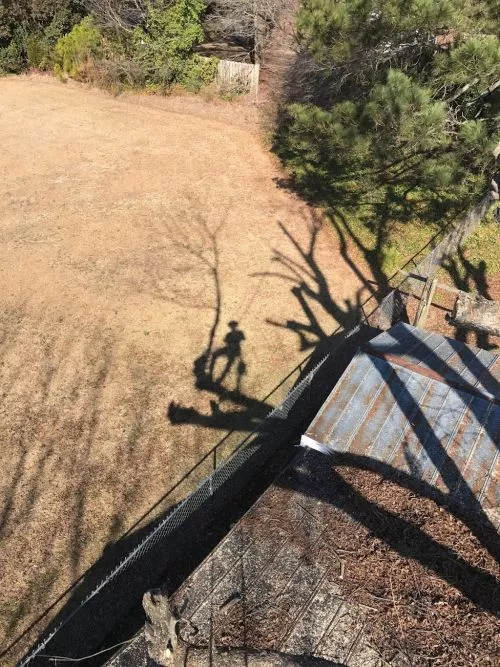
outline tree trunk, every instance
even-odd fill
[[[196,641],[197,630],[190,621],[181,617],[180,613],[171,609],[168,597],[159,590],[147,592],[143,598],[143,605],[147,618],[145,629],[145,635],[149,657],[154,664],[166,667],[334,667],[336,663],[311,656],[286,654],[273,651],[261,651],[245,647],[230,648],[226,647],[192,645],[184,636]]]
[[[473,295],[461,292],[457,298],[450,320],[454,325],[467,329],[488,333],[494,335],[500,335],[500,304],[494,301],[489,300],[479,295]]]

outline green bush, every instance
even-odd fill
[[[55,53],[57,60],[57,64],[62,72],[72,77],[77,78],[85,77],[85,72],[90,63],[93,59],[98,57],[102,50],[102,36],[100,31],[94,22],[91,16],[87,16],[68,33],[59,39],[55,47]]]
[[[96,23],[97,19],[92,16],[80,17],[84,4],[82,0],[26,0],[4,4],[0,1],[0,73],[17,73],[28,67],[40,69],[53,69],[55,74],[65,81],[68,77],[84,79],[115,92],[128,88],[146,87],[150,91],[166,93],[174,84],[196,92],[214,80],[218,61],[213,58],[203,58],[192,51],[204,38],[202,19],[207,7],[206,0],[145,0],[143,22],[134,29],[117,29],[113,31]]]
[[[81,18],[82,0],[8,0],[0,3],[0,72],[8,72],[17,73],[30,66],[35,67],[48,68],[51,64],[51,52],[58,39],[72,28]]]
[[[26,42],[26,53],[28,66],[43,70],[50,69],[53,65],[53,48],[48,39],[42,34],[32,34],[27,37]]]
[[[192,54],[192,49],[203,40],[204,36],[201,18],[206,9],[204,0],[179,0],[166,7],[149,5],[144,28],[138,27],[133,31],[133,57],[139,61],[147,75],[147,83],[163,90],[176,83],[198,89],[203,82],[213,76],[214,65],[210,62],[206,63],[198,56]]]
[[[0,49],[0,74],[20,73],[25,68],[26,64],[25,50],[24,41],[22,33],[18,30],[14,35],[8,45]]]
[[[188,90],[193,92],[197,92],[204,86],[208,85],[213,82],[217,71],[218,59],[214,58],[205,58],[195,54],[189,57],[185,62],[182,72],[179,78],[179,83]]]

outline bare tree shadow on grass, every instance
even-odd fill
[[[222,305],[222,288],[220,278],[219,255],[217,236],[220,226],[212,233],[204,224],[206,235],[210,242],[210,252],[203,254],[193,246],[187,237],[182,243],[182,247],[194,257],[198,258],[209,270],[212,281],[214,298],[213,319],[209,332],[205,349],[193,362],[194,387],[198,390],[212,395],[210,402],[210,413],[206,414],[191,406],[185,406],[175,401],[171,401],[167,410],[167,417],[173,425],[190,424],[221,430],[234,431],[253,431],[272,409],[270,404],[247,395],[243,389],[243,380],[249,369],[243,355],[243,346],[246,336],[236,320],[230,320],[222,345],[216,346],[216,339],[220,324]],[[224,404],[231,404],[230,410],[224,408]]]
[[[283,224],[279,222],[279,226],[289,243],[293,252],[287,253],[274,248],[272,260],[279,267],[276,271],[258,272],[250,275],[270,277],[291,283],[290,290],[300,306],[303,316],[303,320],[291,319],[282,322],[269,318],[265,321],[276,327],[290,330],[298,336],[300,351],[315,349],[319,343],[325,343],[334,332],[340,329],[348,330],[354,327],[362,320],[364,313],[363,309],[367,302],[373,300],[373,309],[389,291],[388,282],[380,267],[375,250],[371,256],[370,251],[364,246],[351,229],[343,216],[331,217],[331,223],[339,238],[341,257],[362,285],[355,292],[354,297],[345,299],[341,302],[333,295],[325,269],[321,267],[317,258],[317,246],[322,226],[330,223],[313,213],[309,228],[309,239],[304,247]],[[373,282],[358,266],[358,262],[352,258],[349,249],[348,239],[354,240],[367,256],[371,257],[370,263],[383,278],[383,285],[374,286]],[[335,266],[331,265],[329,273],[335,277]]]
[[[325,312],[337,323],[346,328],[355,324],[358,311],[358,304],[354,305],[350,300],[346,300],[344,306],[339,305],[332,296],[327,280],[316,259],[315,252],[321,224],[315,221],[310,227],[310,236],[308,246],[304,249],[283,224],[279,223],[280,228],[299,256],[299,260],[275,248],[272,260],[280,266],[278,271],[251,274],[255,276],[261,276],[272,277],[292,283],[290,290],[298,302],[304,315],[304,321],[292,320],[281,322],[268,318],[267,322],[277,327],[291,330],[299,337],[299,350],[304,351],[315,347],[318,342],[326,340],[331,332],[326,331],[314,311],[314,306]]]

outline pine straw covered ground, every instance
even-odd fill
[[[255,651],[277,651],[304,656],[304,665],[309,655],[335,664],[362,667],[492,667],[498,665],[500,642],[500,567],[497,560],[500,547],[498,533],[478,516],[460,508],[445,507],[443,498],[430,499],[425,488],[400,473],[385,477],[369,468],[368,458],[348,459],[339,454],[332,457],[310,450],[298,455],[203,563],[176,592],[171,602],[187,620],[186,641],[201,649],[211,645],[222,648],[247,647]]]
[[[310,453],[308,468],[310,475],[308,480],[293,472],[285,474],[280,486],[297,490],[301,494],[311,495],[321,501],[310,506],[335,552],[342,555],[342,574],[335,579],[345,599],[366,606],[370,641],[384,661],[406,667],[482,667],[497,665],[500,655],[500,566],[493,554],[499,555],[500,543],[498,536],[489,532],[475,516],[462,520],[447,508],[375,472],[349,465],[331,464],[316,453]],[[284,506],[285,498],[276,498],[277,506]]]
[[[362,498],[359,508],[364,526],[342,520],[334,527],[336,544],[349,550],[356,544],[355,553],[344,554],[346,573],[342,589],[346,596],[371,608],[369,618],[371,638],[383,657],[389,660],[400,653],[401,663],[416,666],[478,666],[495,665],[500,657],[500,625],[494,611],[500,612],[500,570],[498,564],[467,526],[447,511],[433,502],[381,478],[375,473],[347,467],[339,470],[339,491],[346,496],[346,502],[356,504],[356,493]]]

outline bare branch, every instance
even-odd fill
[[[147,4],[146,0],[85,0],[86,7],[95,17],[98,23],[103,27],[119,31],[131,29],[143,23],[147,8]]]
[[[254,57],[255,61],[260,61],[262,52],[267,45],[272,31],[278,26],[284,10],[290,5],[290,0],[209,0],[206,22],[207,31],[218,38],[244,46]]]

